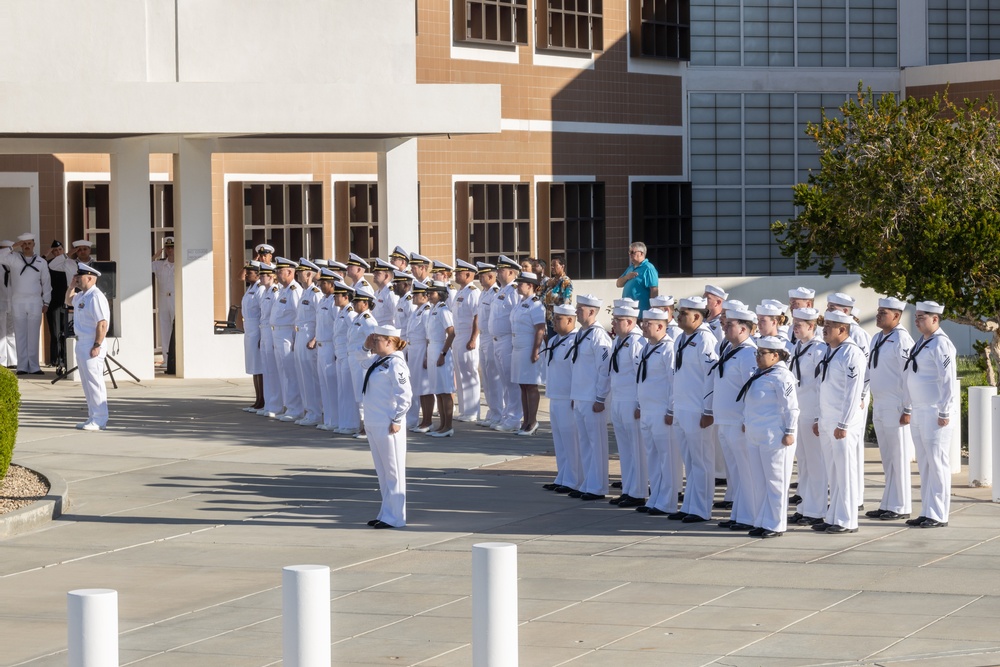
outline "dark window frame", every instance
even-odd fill
[[[634,181],[631,185],[631,237],[633,241],[646,243],[647,249],[647,258],[656,268],[660,277],[688,277],[693,275],[693,241],[692,186],[691,182],[663,181]]]
[[[632,57],[660,60],[691,61],[691,33],[690,0],[630,0],[630,50]]]
[[[604,34],[603,0],[537,0],[536,11],[536,45],[538,49],[579,53],[604,52]]]
[[[528,4],[528,0],[454,0],[453,9],[453,35],[456,42],[506,46],[527,45],[530,27]]]
[[[501,254],[519,261],[531,256],[532,241],[531,228],[531,191],[529,182],[457,182],[455,186],[456,234],[456,255],[472,262],[480,261],[494,263]]]

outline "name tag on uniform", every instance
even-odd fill
[[[527,309],[529,308],[529,304],[522,304],[521,307]]]
[[[464,301],[464,297],[458,297],[456,300],[456,302],[462,302]]]
[[[500,300],[501,300],[505,299],[505,295],[501,294],[496,297]]]
[[[283,298],[279,300],[280,303],[285,304],[287,303],[287,299]]]
[[[302,301],[302,305],[307,305],[311,302],[307,299],[306,299]]]

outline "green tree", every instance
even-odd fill
[[[946,92],[930,98],[898,98],[892,94],[875,95],[859,85],[858,93],[840,108],[841,117],[823,115],[820,123],[808,125],[807,134],[817,142],[821,167],[793,190],[798,216],[771,226],[784,255],[795,258],[800,271],[816,265],[822,275],[829,276],[838,260],[850,271],[860,275],[863,285],[884,294],[910,300],[934,300],[944,304],[948,318],[993,334],[989,352],[1000,361],[1000,165],[1000,125],[995,100],[952,102]],[[996,375],[987,354],[989,383],[996,384]]]

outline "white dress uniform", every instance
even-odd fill
[[[581,493],[605,496],[609,489],[609,453],[607,424],[608,411],[593,412],[594,403],[605,403],[610,389],[609,362],[612,346],[610,336],[596,321],[590,326],[579,329],[565,355],[573,364],[571,396],[579,439],[584,478],[579,489]]]
[[[647,458],[640,433],[639,421],[635,416],[635,410],[639,408],[636,379],[643,338],[637,324],[626,334],[614,340],[611,355],[608,362],[610,386],[610,416],[619,454],[623,494],[638,500],[646,500],[649,485],[649,477],[647,469]]]
[[[404,336],[408,343],[407,352],[407,361],[410,371],[412,390],[415,397],[433,395],[433,388],[430,383],[428,371],[424,366],[427,355],[427,326],[430,319],[431,304],[428,302],[421,305],[416,306],[409,320]],[[413,401],[410,409],[411,413],[416,413],[416,419],[419,420],[419,406],[418,401]]]
[[[152,272],[156,278],[157,300],[157,319],[160,336],[160,342],[165,365],[168,360],[168,353],[175,316],[175,299],[174,295],[175,283],[175,262],[171,262],[165,259],[158,259],[152,261]]]
[[[330,294],[323,297],[318,303],[315,335],[316,341],[316,349],[317,373],[321,398],[324,430],[331,430],[338,428],[339,416],[338,409],[337,372],[335,360],[335,351],[333,339],[335,322],[339,312],[334,295]]]
[[[868,382],[867,364],[871,348],[871,336],[859,324],[855,323],[851,325],[850,336],[855,342],[864,354],[866,366],[864,370],[865,374],[865,385],[862,398],[863,403],[862,410],[863,415],[862,430],[862,437],[858,440],[857,469],[859,496],[858,504],[863,504],[865,481],[864,471],[865,463],[865,444],[863,435],[866,430],[868,415],[868,410],[871,400]]]
[[[636,372],[637,398],[640,409],[640,421],[641,439],[646,452],[650,491],[645,507],[657,514],[661,513],[668,514],[676,512],[682,483],[682,458],[674,437],[672,428],[664,423],[672,402],[675,348],[672,341],[666,337],[654,343],[644,339],[640,350],[641,354]]]
[[[364,345],[368,337],[379,324],[368,310],[355,317],[348,331],[348,351],[351,361],[351,377],[353,386],[354,410],[360,414],[360,418],[364,420],[364,413],[362,409],[362,392],[364,376],[369,364],[369,359],[373,356],[371,352],[365,349]]]
[[[434,395],[455,393],[455,374],[453,348],[449,348],[445,356],[444,364],[438,367],[437,363],[444,348],[447,337],[446,329],[454,326],[454,317],[445,299],[433,306],[427,314],[428,318],[425,323],[427,343],[426,360],[428,384],[431,391]]]
[[[382,500],[377,519],[396,527],[403,527],[406,523],[406,440],[405,416],[410,405],[412,397],[408,368],[401,352],[397,351],[386,357],[378,358],[371,356],[365,363],[369,365],[362,383],[366,433],[370,446],[377,475]],[[390,435],[388,426],[392,423],[402,427],[395,433]]]
[[[299,419],[303,416],[304,410],[294,352],[296,315],[299,305],[302,288],[294,279],[288,286],[281,288],[272,307],[271,320],[274,355],[280,381],[284,413],[283,417]]]
[[[795,444],[788,446],[782,444],[783,435],[796,435],[799,414],[795,377],[783,362],[779,361],[767,370],[760,371],[747,381],[743,403],[747,442],[750,448],[750,479],[746,481],[757,490],[758,506],[751,524],[755,527],[782,533],[787,529],[787,492],[790,481],[795,453]]]
[[[483,290],[479,300],[478,317],[478,324],[480,331],[480,371],[482,379],[482,387],[487,406],[486,422],[492,425],[498,423],[503,413],[504,405],[503,401],[504,395],[503,388],[496,360],[494,339],[490,325],[491,317],[491,309],[500,291],[499,285],[493,284],[490,288]]]
[[[729,345],[711,368],[711,411],[723,454],[726,460],[727,482],[727,491],[732,494],[731,520],[743,525],[758,526],[754,522],[760,503],[760,489],[751,482],[751,457],[753,453],[747,443],[747,435],[744,431],[744,407],[737,397],[745,383],[755,374],[757,367],[755,355],[756,344],[753,338],[749,337],[737,346]]]
[[[706,520],[711,517],[715,485],[715,450],[712,427],[700,428],[701,417],[711,412],[711,391],[712,381],[710,371],[717,359],[715,348],[717,340],[705,323],[689,335],[683,333],[675,342],[674,375],[671,414],[673,418],[673,437],[681,453],[686,471],[686,484],[681,512]]]
[[[579,490],[583,480],[582,461],[571,397],[573,364],[567,353],[575,337],[575,331],[564,336],[556,334],[549,339],[548,344],[543,350],[541,357],[547,368],[547,382],[545,392],[546,397],[549,401],[549,410],[557,472],[554,483],[574,491]]]
[[[536,332],[536,328],[538,324],[545,325],[545,312],[543,303],[536,295],[522,300],[511,312],[512,353],[510,381],[517,385],[539,385],[544,383],[544,367],[540,354],[538,362],[532,362],[531,358]]]
[[[480,351],[482,334],[477,341],[476,346],[473,350],[466,349],[473,330],[473,321],[478,315],[481,292],[475,283],[471,282],[456,293],[452,308],[456,338],[453,344],[457,386],[457,419],[464,421],[478,421],[480,412],[480,400],[481,392],[479,374]]]
[[[15,338],[15,331],[11,301],[10,270],[6,265],[0,265],[0,365],[5,366],[16,367],[17,361]]]
[[[392,289],[392,282],[391,280],[377,292],[375,296],[375,302],[371,312],[376,321],[384,323],[390,323],[394,321],[397,305],[399,298]]]
[[[106,297],[95,285],[86,291],[76,294],[73,298],[75,334],[77,338],[76,353],[79,376],[88,407],[88,422],[95,424],[102,430],[106,427],[108,419],[107,391],[103,377],[107,345],[106,339],[102,340],[99,355],[91,358],[90,353],[95,343],[98,324],[102,321],[110,322],[110,308]]]
[[[280,287],[273,283],[270,288],[265,288],[260,294],[260,348],[263,372],[264,408],[257,413],[263,416],[273,416],[281,412],[283,403],[280,377],[276,361],[271,316],[273,308],[279,297]]]
[[[317,349],[308,349],[308,343],[315,335],[318,301],[323,298],[322,292],[314,283],[301,290],[300,304],[296,314],[296,329],[294,350],[296,366],[305,414],[302,419],[305,425],[317,425],[323,422],[322,403],[318,374]]]
[[[906,377],[903,369],[914,343],[909,331],[898,325],[889,334],[879,331],[873,339],[868,362],[869,386],[873,402],[873,422],[876,432],[885,479],[885,485],[879,509],[901,514],[910,514],[912,505],[910,453],[912,446],[910,426],[900,424],[901,415],[911,413],[911,407],[906,398]]]
[[[500,417],[500,424],[504,429],[513,430],[520,426],[523,416],[519,386],[512,381],[511,369],[513,344],[511,326],[511,312],[519,303],[519,298],[514,281],[500,289],[490,308],[489,329],[493,337],[494,355],[503,395],[503,411]]]
[[[348,336],[353,327],[353,323],[357,316],[352,304],[347,305],[339,311],[334,325],[333,340],[335,355],[335,363],[337,374],[337,397],[338,401],[337,414],[337,428],[344,432],[356,432],[360,427],[360,416],[355,398],[354,387],[352,376],[352,364]]]
[[[8,248],[2,248],[0,252],[0,265],[9,268],[9,282],[8,291],[13,322],[18,372],[35,373],[40,371],[39,358],[39,341],[43,307],[49,304],[51,293],[51,287],[49,269],[45,260],[36,254],[27,259],[20,253],[14,253]]]
[[[865,355],[852,338],[848,338],[837,347],[828,350],[818,366],[820,407],[818,420],[821,446],[824,453],[830,490],[830,504],[825,516],[825,523],[854,531],[858,526],[858,505],[862,496],[856,473],[857,465],[858,439],[862,439],[865,419],[861,404],[865,386]],[[847,430],[846,438],[838,440],[833,437],[836,428]]]
[[[904,369],[906,391],[912,406],[911,431],[916,453],[921,483],[921,516],[943,524],[949,522],[951,486],[950,448],[954,423],[959,417],[954,390],[956,379],[956,349],[942,329],[938,329],[934,334],[916,341]],[[950,420],[947,426],[939,426],[938,418]]]
[[[245,370],[248,375],[257,375],[263,373],[263,361],[260,348],[261,336],[260,330],[261,312],[261,306],[260,295],[265,289],[259,280],[248,287],[241,301],[241,311],[243,315]]]
[[[796,456],[798,463],[797,479],[798,483],[797,493],[802,499],[797,509],[804,518],[815,520],[825,517],[828,506],[828,488],[827,463],[819,437],[813,433],[813,424],[819,419],[819,394],[820,380],[816,371],[820,362],[827,352],[827,345],[815,337],[808,341],[789,342],[787,348],[790,354],[789,369],[798,382],[797,395],[800,412],[796,438]]]
[[[708,327],[718,343],[722,343],[725,339],[721,321],[721,315],[716,315],[716,316],[705,321],[705,323]]]
[[[410,317],[416,308],[412,298],[412,293],[408,293],[403,297],[398,300],[397,304],[396,313],[393,318],[393,326],[405,333],[407,329]]]

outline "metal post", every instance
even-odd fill
[[[282,579],[283,614],[283,664],[287,667],[330,667],[331,662],[330,607],[330,570],[328,566],[314,565],[296,565],[283,568]]]
[[[992,486],[992,460],[993,436],[991,398],[997,395],[997,388],[988,386],[974,386],[969,388],[969,485],[975,487]]]
[[[472,553],[473,595],[473,667],[518,667],[517,579],[517,546],[509,543],[481,543],[473,546]]]
[[[67,595],[68,627],[68,667],[119,667],[118,641],[118,614],[117,591],[109,589],[80,589],[71,591]]]

